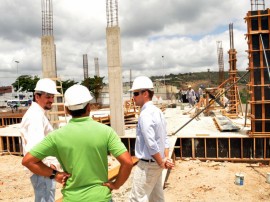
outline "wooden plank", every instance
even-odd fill
[[[244,150],[243,145],[243,139],[241,139],[241,152],[240,156],[242,156],[239,158],[244,158],[244,153],[243,148]]]
[[[268,158],[266,156],[267,151],[266,150],[267,146],[266,142],[267,142],[266,138],[264,138],[264,149],[263,147],[264,153],[264,158]]]
[[[218,142],[218,138],[216,138],[216,157],[219,158],[219,149]]]
[[[206,138],[204,138],[204,153],[205,159],[207,157],[207,153],[206,142]]]
[[[13,135],[12,140],[12,144],[13,152],[16,152],[16,148],[15,137]]]
[[[256,138],[253,138],[253,156],[255,159],[256,151]]]
[[[113,180],[118,174],[119,173],[120,165],[117,166],[113,168],[108,171],[108,178],[109,180]],[[138,158],[137,158],[134,156],[132,157],[133,165],[137,163],[138,162]]]
[[[209,134],[196,134],[196,136],[202,137],[209,136]]]
[[[10,152],[10,146],[9,137],[6,137],[7,147],[7,151]]]
[[[3,138],[5,137],[0,136],[0,151],[3,151],[4,149]]]
[[[232,139],[228,138],[228,146],[229,154],[229,158],[231,158],[231,141],[230,140]]]
[[[195,158],[195,149],[194,138],[191,139],[192,151],[192,158]]]
[[[220,116],[218,117],[214,117],[213,119],[215,123],[220,131],[238,131],[241,129],[233,123],[230,119],[224,116]]]

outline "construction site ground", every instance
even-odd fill
[[[192,160],[188,158],[181,160],[177,157],[175,163],[175,168],[168,173],[164,191],[166,201],[170,202],[179,201],[236,201],[269,201],[270,197],[270,185],[267,181],[267,173],[270,173],[270,169],[267,163],[245,163],[221,162]],[[21,163],[22,156],[6,155],[0,156],[0,201],[34,201],[33,191],[28,177]],[[174,136],[173,133],[189,120],[194,115],[191,109],[186,106],[182,111],[179,106],[176,108],[168,108],[163,112],[168,123],[168,132],[172,140],[175,136],[203,134],[216,135],[220,134],[210,117],[200,116],[200,120],[194,120],[186,127]],[[113,191],[113,197],[114,201],[128,201],[128,197],[132,183],[133,170],[129,179],[119,190]],[[242,173],[244,176],[243,185],[239,185],[235,184],[236,176],[237,173]],[[127,136],[135,137],[135,128],[131,128],[125,131]],[[56,199],[61,198],[61,185],[57,185]],[[244,119],[239,119],[239,126],[244,129],[243,125]],[[110,161],[112,167],[117,166],[117,161]],[[235,132],[230,135],[238,135]],[[225,136],[230,133],[224,133]],[[245,134],[238,134],[240,136]]]
[[[171,170],[166,183],[164,191],[166,201],[170,202],[183,201],[203,201],[209,202],[218,201],[226,202],[231,201],[255,202],[260,201],[269,201],[270,197],[270,185],[266,181],[266,175],[270,170],[269,166],[261,164],[236,163],[224,162],[202,162],[198,160],[187,160],[181,161],[177,159],[175,168]],[[21,165],[21,161],[22,157],[11,155],[0,156],[0,201],[7,202],[30,202],[34,201],[33,191],[28,177],[25,171]],[[131,175],[127,182],[118,190],[113,191],[113,198],[115,202],[123,202],[128,200],[128,196],[131,188],[134,168]],[[235,185],[235,175],[240,172],[244,174],[244,185]],[[61,197],[60,188],[61,190],[61,185],[57,184],[56,199]]]

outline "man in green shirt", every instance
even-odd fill
[[[56,181],[65,185],[62,190],[63,197],[63,201],[111,201],[111,190],[116,189],[123,185],[129,176],[133,165],[131,157],[127,150],[114,130],[110,127],[92,120],[89,116],[90,112],[90,106],[89,102],[92,98],[87,88],[81,85],[74,85],[65,91],[65,104],[67,112],[73,117],[66,126],[52,132],[40,143],[33,148],[22,160],[22,164],[35,173],[46,177],[55,178]],[[108,153],[111,153],[120,163],[120,168],[118,176],[114,182],[108,182]],[[64,172],[58,172],[43,164],[41,160],[48,156],[55,156],[58,160],[63,168]]]

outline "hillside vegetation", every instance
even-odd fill
[[[189,72],[191,73],[177,74],[173,74],[165,75],[165,82],[167,85],[171,85],[175,86],[179,89],[187,89],[187,85],[191,85],[196,92],[201,84],[205,87],[215,87],[219,86],[219,72]],[[246,103],[246,100],[248,100],[247,88],[247,84],[249,81],[249,74],[247,74],[237,83],[242,103]],[[157,80],[164,81],[164,76],[153,76],[150,78],[154,81]],[[246,72],[247,71],[239,71],[237,75],[238,79],[243,76]],[[229,78],[229,74],[228,72],[224,72],[224,81],[228,79]]]

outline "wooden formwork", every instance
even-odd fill
[[[175,153],[176,157],[197,159],[204,160],[234,161],[270,161],[270,150],[269,152],[270,144],[270,139],[265,137],[265,138],[255,138],[245,137],[247,138],[239,137],[228,137],[226,138],[222,137],[218,138],[208,137],[198,137],[194,138],[178,138],[175,147]]]
[[[254,137],[252,138],[248,136],[244,137],[211,137],[207,135],[202,135],[195,137],[175,137],[177,141],[172,144],[173,150],[173,156],[180,159],[190,158],[191,159],[209,160],[224,161],[243,161],[247,162],[252,161],[270,161],[270,137]],[[135,155],[135,137],[121,137],[122,142],[124,143],[128,150],[131,155]]]
[[[250,136],[270,136],[270,80],[269,67],[268,65],[270,61],[270,9],[265,9],[267,10],[249,11],[245,19],[247,23],[247,31],[248,47],[249,61],[250,81],[248,85],[250,89],[251,99],[250,98],[251,114],[250,116],[251,120],[251,127]]]
[[[0,154],[6,154],[4,153],[19,155],[23,155],[22,143],[21,142],[21,137],[13,136],[0,136]]]
[[[20,123],[22,119],[24,113],[1,113],[0,116],[0,126],[4,127],[10,125]]]

